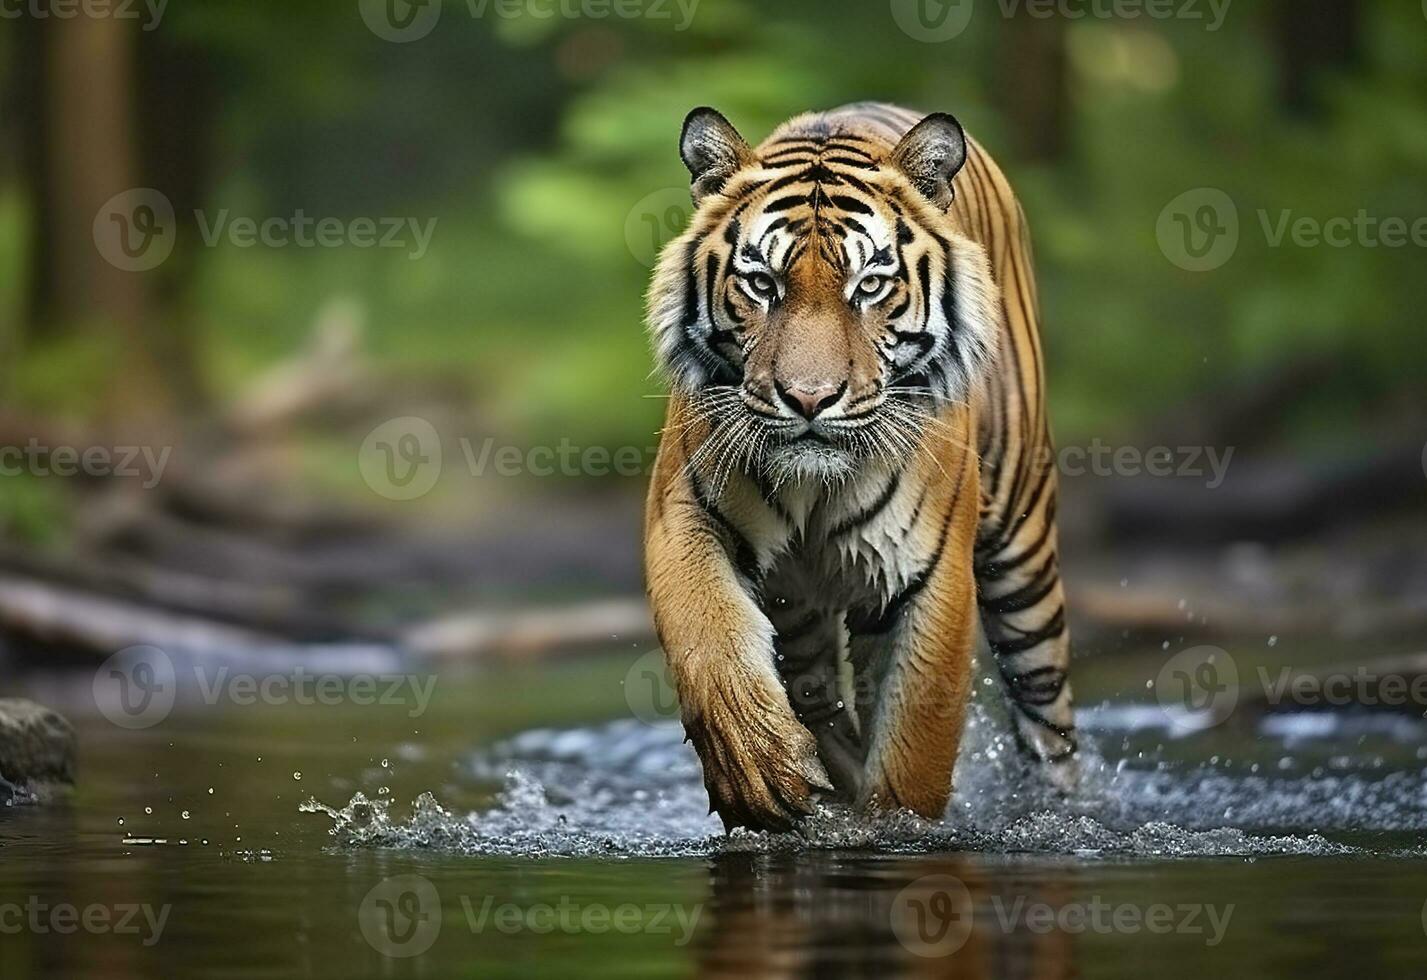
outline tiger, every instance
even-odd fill
[[[1063,792],[1074,784],[1077,742],[1068,674],[1069,646],[1056,525],[1057,487],[1045,401],[1038,297],[1026,219],[1001,169],[949,113],[919,114],[890,104],[859,103],[793,117],[753,149],[721,112],[704,106],[687,115],[679,153],[690,174],[694,211],[686,229],[661,249],[647,294],[647,319],[657,368],[668,385],[668,405],[643,517],[646,590],[686,735],[698,753],[710,802],[726,829],[797,830],[822,802],[842,802],[869,813],[908,810],[931,821],[942,817],[950,800],[979,638],[984,633],[1025,756]]]

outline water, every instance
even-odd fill
[[[1082,713],[1090,735],[1081,793],[1066,803],[1041,790],[1006,744],[994,712],[975,707],[956,798],[946,820],[931,824],[908,816],[871,823],[843,810],[824,810],[798,835],[723,834],[707,808],[695,760],[676,725],[628,720],[621,687],[628,658],[612,658],[441,679],[428,711],[415,719],[405,706],[197,705],[140,732],[116,730],[85,699],[90,675],[33,671],[8,687],[62,707],[80,727],[84,756],[80,789],[61,806],[0,808],[0,976],[205,977],[930,974],[978,976],[1202,976],[1209,968],[1251,975],[1419,974],[1427,960],[1427,776],[1422,722],[1371,715],[1300,715],[1184,736],[1157,711],[1116,697]],[[92,915],[91,924],[65,935],[61,904]]]

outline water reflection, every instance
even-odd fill
[[[700,940],[696,961],[700,976],[815,977],[833,975],[1030,978],[1054,978],[1074,976],[1073,938],[1063,930],[1033,931],[1018,917],[1008,925],[1003,922],[1010,910],[1039,906],[1058,909],[1071,892],[1068,886],[1037,875],[989,872],[972,860],[955,855],[868,859],[833,852],[789,854],[723,854],[710,860],[710,922]]]

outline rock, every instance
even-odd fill
[[[76,735],[71,724],[56,712],[29,701],[17,699],[0,699],[0,803],[16,794],[16,784],[20,787],[49,786],[55,784],[72,784],[75,778],[76,766]]]

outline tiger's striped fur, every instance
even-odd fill
[[[1003,174],[949,115],[922,117],[889,105],[860,104],[792,119],[755,150],[714,110],[696,110],[686,123],[680,150],[692,174],[696,211],[688,230],[664,249],[650,292],[650,331],[673,393],[645,514],[647,588],[689,736],[699,752],[712,805],[729,827],[788,828],[824,794],[869,807],[907,807],[927,817],[941,816],[950,795],[979,625],[990,643],[1022,744],[1065,783],[1075,747],[1055,521],[1056,487],[1044,400],[1038,305],[1025,218]]]

